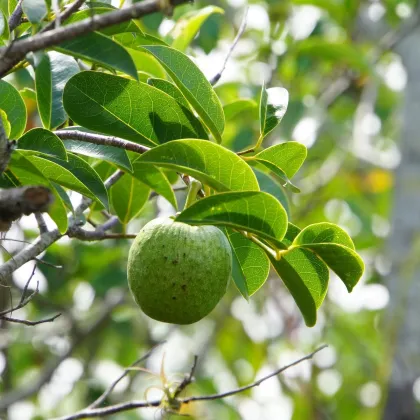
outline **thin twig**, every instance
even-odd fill
[[[6,316],[1,317],[2,320],[10,322],[15,323],[23,324],[29,326],[35,326],[44,323],[52,322],[60,316],[61,316],[61,312],[49,318],[44,319],[37,321],[31,321],[20,319],[10,317]]]
[[[89,409],[95,408],[102,404],[111,393],[119,382],[128,375],[132,371],[132,367],[136,366],[149,358],[151,354],[155,351],[155,349],[165,343],[165,341],[162,342],[157,344],[153,347],[145,354],[134,362],[127,368],[124,371],[103,393],[101,396],[96,399],[93,403],[88,406],[88,410]]]
[[[88,409],[67,416],[61,417],[55,420],[73,420],[108,416],[117,413],[139,408],[158,407],[162,404],[162,400],[144,401],[138,401],[134,400],[102,408]],[[263,382],[306,360],[310,359],[317,353],[327,347],[327,345],[323,345],[310,354],[290,364],[285,366],[262,378],[246,386],[227,392],[218,394],[214,394],[206,396],[201,396],[189,397],[175,400],[181,405],[199,401],[214,400],[221,399],[240,393],[257,386]],[[192,368],[192,374],[187,376],[192,378],[194,372]],[[195,369],[195,360],[193,367]]]
[[[14,10],[10,16],[8,22],[9,27],[9,31],[12,32],[21,23],[22,15],[23,15],[22,4],[23,0],[19,0]]]
[[[68,230],[67,234],[69,237],[84,241],[95,241],[111,239],[132,239],[137,238],[135,234],[110,233],[94,230],[96,231],[87,231],[78,227],[73,227]]]
[[[0,62],[0,77],[5,75],[11,69],[30,52],[34,52],[48,48],[89,33],[95,31],[150,14],[161,11],[163,2],[160,0],[146,0],[132,4],[130,7],[116,10],[108,13],[93,16],[72,24],[25,38],[12,43],[6,54],[4,54],[7,47],[0,48],[0,56],[5,55]],[[175,6],[189,2],[191,0],[171,0],[170,5]]]
[[[62,269],[63,267],[64,266],[58,265],[56,265],[50,262],[43,260],[39,258],[35,257],[34,260],[39,263],[43,264],[52,268],[58,269]]]
[[[58,27],[73,14],[84,4],[86,0],[77,0],[73,3],[52,21],[41,30],[40,33],[42,33],[50,30],[56,27]]]
[[[40,212],[36,212],[35,215],[36,220],[41,234],[47,233],[48,231],[47,225],[44,219],[42,214]]]
[[[237,34],[232,43],[226,56],[221,69],[210,81],[210,84],[214,86],[220,79],[232,54],[239,40],[243,34],[246,28],[247,22],[248,8],[246,8],[240,27]]]
[[[185,376],[183,380],[178,386],[175,391],[173,397],[176,398],[180,395],[183,390],[194,381],[194,376],[197,365],[198,360],[198,356],[196,355],[195,354],[193,363],[190,371],[189,374],[185,375]]]
[[[112,136],[108,136],[94,133],[90,133],[77,130],[59,130],[54,132],[60,139],[65,140],[75,140],[101,145],[111,146],[135,152],[141,154],[149,150],[149,148],[133,142],[127,140]]]

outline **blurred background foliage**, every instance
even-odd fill
[[[9,420],[41,419],[70,413],[89,405],[129,364],[157,343],[166,339],[166,343],[155,350],[145,366],[156,375],[142,372],[121,382],[109,399],[112,403],[141,398],[150,386],[163,386],[159,373],[164,354],[164,370],[169,380],[176,380],[190,368],[195,353],[199,355],[197,382],[187,390],[190,395],[220,392],[249,383],[257,377],[306,354],[322,343],[330,346],[316,356],[313,363],[306,362],[246,393],[220,401],[192,404],[184,410],[197,419],[255,420],[274,419],[316,419],[367,420],[381,418],[390,361],[383,312],[389,301],[389,293],[382,280],[390,271],[390,264],[383,250],[384,242],[389,235],[394,183],[393,171],[401,161],[398,140],[401,124],[401,100],[407,78],[400,57],[372,37],[359,22],[361,13],[374,24],[379,23],[392,30],[415,14],[416,2],[394,0],[374,1],[352,0],[269,0],[265,1],[222,0],[212,2],[226,12],[209,16],[188,51],[209,79],[218,72],[248,6],[247,28],[215,89],[225,105],[240,98],[249,100],[249,108],[228,120],[223,143],[238,151],[254,143],[258,134],[257,104],[262,83],[285,87],[290,95],[288,110],[281,124],[267,139],[267,145],[289,140],[299,141],[309,148],[307,161],[295,179],[302,193],[289,195],[291,220],[299,226],[324,220],[337,223],[350,233],[366,264],[366,273],[352,294],[348,295],[342,283],[332,276],[326,301],[320,310],[318,324],[310,329],[305,326],[293,300],[281,282],[273,276],[247,303],[232,285],[224,299],[210,316],[196,324],[182,327],[163,324],[146,318],[129,298],[111,310],[114,301],[126,289],[126,261],[130,240],[83,243],[65,238],[49,248],[43,259],[63,269],[40,265],[34,278],[39,281],[41,294],[15,316],[33,319],[59,311],[64,315],[53,323],[30,327],[7,325],[0,332],[0,388],[3,393],[12,388],[25,389],[58,357],[64,359],[48,380],[33,394],[9,408]],[[201,0],[192,5],[178,7],[173,18],[152,15],[141,21],[142,27],[152,35],[166,36],[182,13],[209,5]],[[174,213],[174,209],[161,197],[154,197],[127,227],[127,233],[136,233],[149,219]],[[32,217],[24,217],[6,236],[27,241],[36,235],[36,225]],[[112,419],[159,419],[160,411],[150,408],[117,414]],[[261,173],[259,180],[263,188],[280,197],[284,195],[283,188]],[[21,89],[31,87],[32,79],[27,70],[16,73],[14,83]],[[14,274],[15,285],[22,287],[33,267],[29,263]],[[146,75],[160,76],[160,67],[138,60]],[[31,126],[37,125],[36,103],[26,97]],[[2,245],[10,254],[19,250],[23,244],[3,240]],[[86,335],[85,331],[102,317],[102,321]],[[176,193],[180,205],[185,198],[182,191]],[[159,391],[152,388],[146,397],[153,398]],[[415,397],[420,399],[419,382],[414,388]],[[108,172],[107,164],[97,171]]]

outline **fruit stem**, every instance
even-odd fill
[[[189,207],[196,201],[198,192],[201,190],[202,186],[201,182],[198,181],[194,179],[192,179],[189,185],[187,198],[185,204],[184,209],[188,208]]]

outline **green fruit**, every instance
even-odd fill
[[[158,218],[146,224],[137,236],[130,249],[128,261],[128,278],[129,286],[135,300],[142,310],[151,318],[165,322],[179,324],[189,324],[199,321],[213,310],[225,293],[231,273],[232,258],[230,245],[224,234],[217,228],[213,226],[192,226],[169,219]]]

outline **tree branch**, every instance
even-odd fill
[[[239,29],[237,34],[232,43],[226,56],[221,69],[210,81],[210,84],[214,86],[220,79],[233,52],[239,40],[243,34],[246,28],[248,11],[248,7],[245,12]]]
[[[3,395],[0,401],[0,411],[6,409],[11,405],[38,392],[41,387],[50,380],[55,371],[61,363],[63,361],[70,356],[77,347],[86,339],[92,336],[92,334],[102,326],[109,318],[113,309],[122,304],[125,298],[123,293],[115,295],[115,291],[107,295],[107,299],[100,315],[89,327],[81,331],[77,329],[78,332],[72,344],[69,349],[57,358],[50,361],[43,371],[34,382]]]
[[[10,322],[15,323],[23,324],[27,326],[35,326],[44,323],[52,322],[60,316],[61,316],[61,313],[59,313],[55,315],[54,316],[37,321],[32,321],[5,316],[1,317],[2,320]]]
[[[102,408],[86,409],[77,413],[55,419],[56,420],[73,420],[108,416],[113,414],[138,408],[157,407],[161,406],[164,400],[142,401],[135,400]],[[327,347],[327,345],[323,345],[308,355],[290,364],[278,369],[270,374],[246,386],[241,387],[228,392],[218,394],[214,394],[206,396],[196,396],[184,398],[176,398],[175,401],[181,406],[192,402],[214,400],[222,399],[245,391],[254,387],[258,386],[263,382],[271,378],[280,374],[290,368],[312,358],[317,353]],[[196,357],[190,373],[185,380],[191,383],[196,364]]]
[[[0,56],[5,55],[0,62],[0,77],[4,76],[13,66],[25,57],[27,53],[37,51],[55,46],[65,41],[70,40],[82,35],[133,19],[161,11],[164,3],[162,0],[143,0],[145,1],[135,3],[131,6],[126,8],[113,11],[105,14],[97,15],[69,25],[45,32],[37,34],[15,42],[6,50],[7,46],[0,49]],[[175,6],[189,2],[189,0],[171,0],[170,5]]]
[[[40,32],[41,33],[46,32],[56,27],[59,27],[61,23],[68,19],[71,15],[78,11],[80,7],[84,4],[86,0],[77,0],[73,3],[59,15],[51,22],[44,27]]]
[[[112,136],[108,136],[94,133],[90,133],[77,130],[59,130],[54,132],[60,139],[65,140],[76,140],[95,144],[115,147],[135,152],[141,154],[149,150],[149,148],[133,142],[120,138]]]

